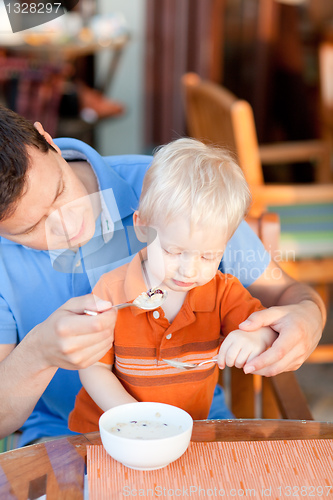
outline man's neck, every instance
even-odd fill
[[[91,194],[99,191],[97,179],[95,174],[90,164],[86,161],[68,161],[68,163],[74,172],[83,184],[87,190],[88,194]]]

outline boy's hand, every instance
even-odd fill
[[[235,330],[228,335],[221,345],[218,357],[218,364],[220,369],[224,369],[226,366],[230,367],[235,366],[238,368],[243,368],[245,364],[258,355],[265,351],[273,343],[277,336],[277,335],[271,328],[265,327],[253,332],[247,332],[239,330]]]

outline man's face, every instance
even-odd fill
[[[171,223],[162,224],[157,227],[153,225],[157,232],[157,237],[147,246],[148,264],[148,269],[153,277],[153,281],[161,283],[163,287],[169,290],[180,291],[188,291],[194,287],[201,286],[209,282],[215,276],[227,242],[227,238],[222,232],[203,229],[195,229],[191,232],[189,222],[184,218],[179,218]]]
[[[11,216],[0,222],[0,235],[15,242],[35,249],[42,250],[73,248],[85,243],[93,236],[95,229],[95,217],[93,204],[87,190],[85,186],[65,160],[55,151],[49,150],[46,154],[33,147],[27,148],[31,161],[27,173],[27,181],[23,196],[18,201],[15,211]]]

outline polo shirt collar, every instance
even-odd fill
[[[136,254],[132,261],[129,263],[124,282],[124,288],[126,299],[126,301],[132,301],[140,294],[147,291],[147,287],[143,276],[141,260],[147,260],[147,248],[144,248],[140,253]],[[185,299],[184,306],[189,305],[192,311],[196,312],[212,312],[216,306],[216,288],[217,290],[216,276],[211,281],[204,285],[193,289],[189,291]],[[139,314],[146,311],[131,307],[133,314]]]

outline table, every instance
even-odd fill
[[[82,435],[78,435],[37,444],[0,454],[0,498],[6,500],[24,500],[28,499],[33,500],[42,495],[47,495],[47,500],[72,499],[81,500],[83,495],[86,449],[87,445],[96,444],[101,445],[99,432]],[[333,439],[333,423],[309,421],[281,420],[262,420],[206,420],[194,422],[192,441],[256,441],[302,439]]]
[[[65,62],[71,62],[81,57],[92,55],[102,51],[107,51],[109,54],[109,61],[106,65],[106,71],[101,80],[96,83],[96,87],[103,93],[107,92],[113,80],[122,54],[124,49],[130,40],[130,36],[126,34],[113,39],[105,40],[103,44],[92,38],[86,41],[80,40],[79,38],[71,40],[66,43],[28,43],[23,41],[16,44],[10,44],[6,45],[3,41],[0,44],[0,49],[4,49],[8,55],[22,56],[32,60],[36,60],[47,63],[62,64]]]

